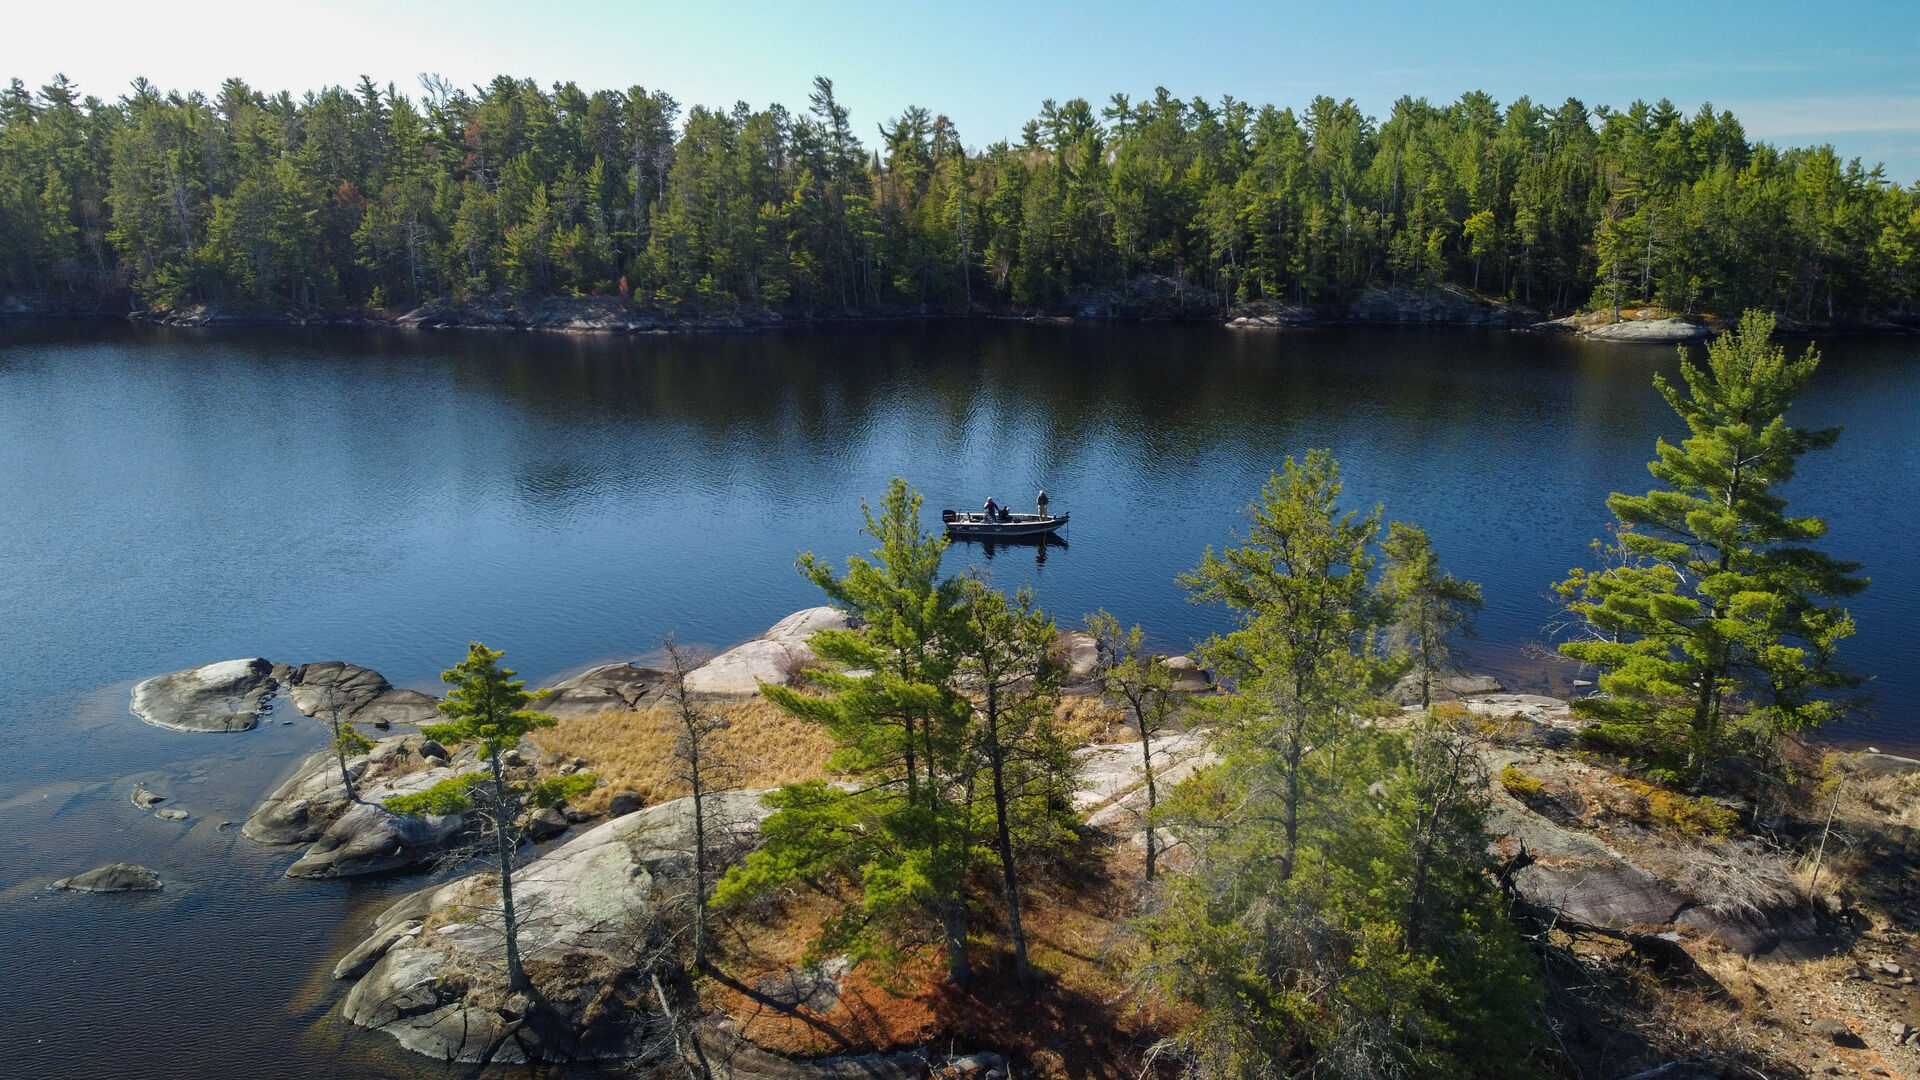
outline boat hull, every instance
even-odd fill
[[[1006,521],[988,521],[983,514],[943,510],[942,517],[947,533],[950,537],[976,539],[1007,539],[1050,535],[1067,525],[1069,514],[1043,517],[1031,514],[1016,514]]]

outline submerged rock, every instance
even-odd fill
[[[137,864],[119,862],[99,867],[81,874],[55,881],[50,888],[57,890],[96,893],[148,891],[160,891],[164,886],[155,872]]]
[[[279,685],[275,675],[275,664],[259,657],[225,661],[154,677],[138,683],[132,690],[131,711],[143,721],[160,727],[189,732],[233,732],[254,729]]]
[[[514,873],[515,905],[525,913],[519,929],[520,952],[541,990],[538,1007],[509,998],[502,992],[504,939],[501,921],[491,905],[492,878],[484,874],[419,892],[400,901],[376,920],[376,930],[340,963],[341,977],[350,977],[366,958],[379,954],[347,996],[343,1012],[353,1024],[385,1031],[413,1052],[446,1061],[511,1063],[632,1057],[659,1048],[647,1035],[659,1024],[649,979],[654,952],[648,948],[661,882],[690,872],[693,844],[692,801],[685,797],[607,822],[574,838]],[[709,796],[709,806],[736,850],[743,850],[768,812],[756,791]]]

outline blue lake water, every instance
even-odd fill
[[[1518,688],[1566,691],[1581,673],[1544,657],[1555,583],[1605,531],[1607,492],[1646,490],[1654,438],[1681,430],[1649,380],[1676,371],[1675,350],[1522,334],[1369,330],[1241,332],[1198,326],[1041,326],[989,323],[823,329],[748,336],[606,338],[487,333],[203,332],[123,328],[0,329],[0,733],[15,758],[0,776],[0,958],[19,976],[0,981],[0,1044],[23,1048],[0,1073],[167,1077],[439,1074],[334,1021],[341,989],[323,975],[373,906],[419,882],[300,883],[279,876],[291,855],[256,848],[225,829],[322,740],[316,724],[271,722],[251,734],[198,737],[145,727],[126,714],[127,687],[148,675],[232,657],[354,661],[424,690],[478,638],[535,682],[652,651],[664,634],[719,649],[820,598],[792,569],[798,551],[839,557],[865,549],[858,508],[899,474],[925,493],[929,516],[992,496],[1025,510],[1040,486],[1072,517],[1064,549],[954,547],[949,567],[982,566],[1005,586],[1030,583],[1064,626],[1104,606],[1172,652],[1223,626],[1223,613],[1190,605],[1173,579],[1240,526],[1239,511],[1286,456],[1329,447],[1344,466],[1349,504],[1426,526],[1452,573],[1482,583],[1487,601],[1472,662]],[[1841,742],[1920,750],[1920,439],[1920,338],[1837,340],[1793,415],[1798,424],[1846,426],[1839,448],[1809,458],[1787,493],[1795,511],[1829,518],[1828,550],[1864,561],[1875,584],[1852,604],[1860,629],[1845,655],[1873,680],[1874,714],[1834,733]],[[145,862],[170,882],[159,896],[86,898],[45,893],[45,882],[120,857]],[[136,778],[167,789],[195,820],[177,826],[137,813],[125,797]]]

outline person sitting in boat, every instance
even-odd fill
[[[995,499],[990,496],[986,499],[984,506],[985,512],[985,520],[989,522],[998,520],[998,505]]]
[[[999,515],[998,520],[1004,523],[1012,522],[1012,513],[1009,507],[1002,506],[999,511]]]

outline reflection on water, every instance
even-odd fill
[[[322,740],[313,725],[274,723],[242,736],[190,736],[143,727],[126,714],[126,686],[145,675],[235,656],[352,660],[424,689],[478,637],[533,680],[650,652],[669,630],[689,645],[729,646],[819,598],[792,570],[801,550],[835,558],[866,549],[857,504],[904,475],[934,510],[1045,490],[1074,517],[1066,544],[955,544],[949,568],[977,567],[1005,587],[1028,583],[1066,626],[1102,606],[1175,652],[1223,626],[1223,613],[1189,604],[1173,579],[1242,526],[1238,513],[1286,456],[1328,446],[1343,463],[1348,502],[1427,526],[1449,569],[1486,589],[1476,663],[1524,686],[1567,690],[1578,673],[1547,659],[1540,641],[1555,612],[1549,589],[1604,531],[1606,492],[1646,489],[1653,437],[1679,431],[1648,380],[1674,368],[1673,352],[1528,335],[1373,331],[1230,332],[1211,327],[964,324],[681,338],[296,331],[0,330],[0,731],[15,761],[0,779],[0,955],[33,978],[0,981],[0,1034],[32,1072],[123,1075],[125,1047],[172,1047],[167,1060],[139,1054],[148,1077],[359,1075],[439,1074],[336,1022],[339,988],[321,974],[369,911],[420,882],[310,883],[280,877],[288,859],[223,830]],[[1852,661],[1874,676],[1881,721],[1851,734],[1886,748],[1915,748],[1920,679],[1911,663],[1920,615],[1920,450],[1907,429],[1920,410],[1920,349],[1907,340],[1837,342],[1795,413],[1803,425],[1846,424],[1840,450],[1809,459],[1790,492],[1796,510],[1830,517],[1832,551],[1865,560],[1875,585],[1857,601]],[[147,898],[49,896],[43,882],[122,857],[159,869],[169,889]],[[180,827],[134,812],[125,795],[142,777],[196,815]]]

